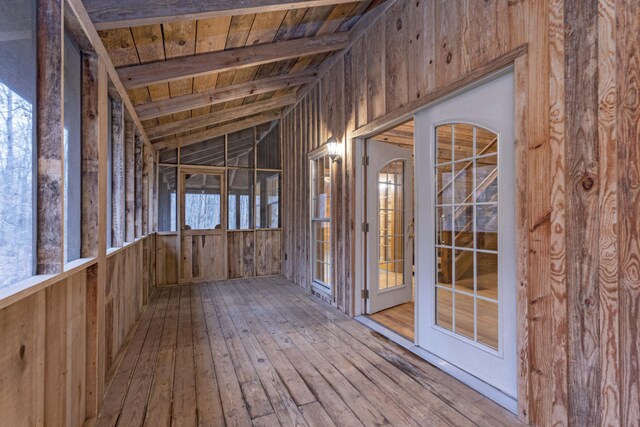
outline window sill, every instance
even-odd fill
[[[97,258],[82,258],[66,264],[63,269],[63,272],[59,274],[37,275],[16,283],[0,290],[0,309],[5,308],[42,290],[69,277],[82,270],[86,269],[97,262]]]

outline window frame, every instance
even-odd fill
[[[328,147],[323,145],[309,153],[308,157],[309,167],[309,175],[308,179],[309,197],[309,231],[310,235],[309,244],[309,276],[311,279],[311,285],[322,292],[331,295],[333,292],[335,279],[334,258],[334,239],[333,220],[334,210],[333,195],[334,173],[333,162],[329,156]],[[316,162],[326,157],[330,163],[329,180],[329,191],[328,198],[330,205],[329,217],[317,218],[314,217],[314,200],[315,192],[314,183],[316,171]],[[316,252],[315,225],[321,223],[328,223],[330,232],[329,249],[329,262],[331,278],[330,283],[325,283],[315,278]]]

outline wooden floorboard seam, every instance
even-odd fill
[[[119,368],[114,377],[121,385],[108,391],[104,406],[110,413],[100,413],[101,425],[177,425],[228,425],[251,426],[293,425],[325,426],[388,425],[409,426],[464,425],[494,426],[519,424],[515,417],[479,394],[396,344],[379,339],[368,329],[281,276],[170,287],[156,291],[137,326],[147,332],[136,329]]]

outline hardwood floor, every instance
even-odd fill
[[[327,305],[282,277],[244,279],[198,285],[157,289],[133,334],[106,396],[97,426],[237,425],[242,426],[313,425],[326,426],[390,425],[403,426],[450,425],[461,426],[493,426],[518,424],[515,416],[436,368]]]
[[[414,325],[415,321],[414,312],[414,302],[409,302],[369,315],[370,318],[381,324],[391,330],[403,336],[411,341],[414,341],[414,333],[415,329]]]

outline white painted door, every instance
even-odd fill
[[[413,162],[411,149],[371,140],[367,144],[367,154],[369,158],[367,169],[367,213],[369,228],[367,235],[368,265],[368,280],[369,298],[367,302],[367,313],[371,314],[413,300],[413,240],[411,236],[413,216]]]
[[[517,399],[516,348],[515,196],[514,128],[514,81],[512,73],[508,73],[419,113],[415,116],[416,132],[415,162],[417,166],[416,185],[416,226],[417,312],[418,319],[417,344],[449,363],[488,383],[513,398]]]

